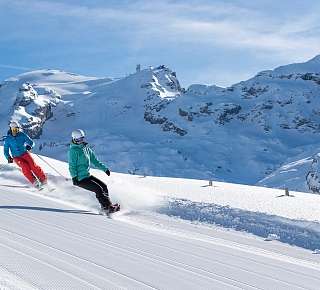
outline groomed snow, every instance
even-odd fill
[[[65,177],[60,176],[34,154],[35,159],[45,170],[49,177],[49,187],[54,189],[39,192],[29,186],[15,165],[8,165],[1,154],[0,174],[0,289],[150,289],[317,289],[320,284],[319,256],[320,240],[319,236],[320,196],[305,193],[291,192],[289,197],[283,196],[283,190],[214,182],[210,187],[207,181],[119,174],[114,172],[108,178],[103,172],[92,170],[93,174],[107,182],[112,200],[122,203],[122,211],[111,219],[98,215],[98,205],[93,195],[72,185],[69,179],[67,164],[50,158],[44,158]]]

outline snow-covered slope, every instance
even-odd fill
[[[24,178],[15,165],[1,165],[0,172],[0,288],[5,290],[20,289],[210,289],[318,289],[320,278],[318,249],[319,245],[320,196],[294,192],[292,197],[281,197],[283,191],[215,182],[210,187],[205,180],[192,180],[143,176],[114,173],[108,178],[103,172],[91,171],[107,182],[113,200],[122,202],[123,210],[111,219],[97,215],[98,207],[96,200],[90,192],[72,186],[68,174],[67,164],[50,158],[44,158],[65,177],[60,176],[38,157],[33,156],[49,175],[49,187],[56,189],[38,192],[28,186]],[[310,250],[289,246],[276,239],[314,250],[314,255]],[[222,230],[216,224],[242,231]],[[243,230],[266,238],[244,234]]]
[[[311,190],[309,186],[307,181],[307,177],[310,171],[313,160],[312,156],[301,159],[295,160],[282,166],[274,172],[260,181],[259,181],[258,185],[270,187],[281,188],[286,189],[284,188],[289,188],[293,190],[307,192]]]
[[[212,169],[216,176],[222,176],[227,180],[239,181],[251,183],[259,180],[273,172],[289,160],[308,150],[311,155],[317,152],[319,141],[318,135],[320,122],[319,117],[320,74],[319,57],[304,64],[291,65],[270,71],[260,73],[250,80],[237,84],[225,89],[215,87],[191,86],[183,97],[175,101],[180,116],[185,119],[188,126],[187,131],[192,135],[199,135],[199,129],[202,134],[198,137],[202,142],[202,149],[206,142],[210,141],[206,149],[210,152],[207,156],[211,163],[215,165]],[[173,114],[177,108],[167,107],[172,110],[167,114]],[[177,118],[178,125],[183,122]]]
[[[294,190],[301,191],[310,192],[318,194],[320,193],[320,155],[319,153],[309,156],[306,153],[300,155],[308,156],[304,158],[300,159],[295,159],[291,162],[282,166],[277,170],[259,182],[258,184],[263,186],[283,188],[290,188]],[[316,151],[320,152],[320,149]],[[315,151],[314,149],[311,151]]]
[[[142,70],[120,79],[100,78],[90,78],[54,70],[46,70],[27,73],[4,82],[0,89],[0,128],[5,134],[9,118],[21,119],[27,131],[30,127],[32,135],[40,136],[35,151],[66,161],[66,147],[70,138],[70,132],[76,128],[82,128],[87,131],[88,139],[95,147],[96,152],[106,160],[110,168],[117,171],[151,175],[211,179],[241,183],[254,184],[272,174],[276,174],[282,165],[318,154],[318,134],[320,130],[320,76],[319,55],[305,63],[288,65],[259,73],[253,78],[226,88],[213,86],[193,85],[186,90],[180,87],[176,74],[164,66]],[[29,107],[17,102],[19,89],[25,83],[29,83],[33,90],[51,106],[48,114],[38,109],[43,103],[31,100]],[[305,184],[291,183],[288,178],[285,184],[290,188],[305,189]],[[278,182],[273,183],[280,187],[284,186],[279,175]]]

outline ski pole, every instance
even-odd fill
[[[44,162],[57,173],[62,177],[64,177],[66,181],[70,180],[63,175],[48,162],[43,158],[39,155],[35,153],[34,153],[36,156]]]

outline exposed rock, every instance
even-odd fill
[[[57,105],[61,98],[54,90],[48,89],[43,90],[43,94],[39,95],[35,87],[28,83],[24,83],[19,90],[13,109],[13,113],[11,119],[18,120],[26,133],[32,138],[39,138],[42,133],[42,128],[45,122],[53,116],[53,107]]]
[[[166,117],[162,117],[157,115],[157,116],[155,115],[151,112],[145,112],[144,115],[144,119],[152,124],[162,124],[166,122],[167,120],[167,118]]]
[[[259,95],[264,93],[267,92],[269,87],[267,86],[263,86],[255,85],[248,88],[247,86],[242,87],[242,92],[246,93],[242,95],[245,97],[244,98],[258,97]]]
[[[180,135],[181,136],[183,136],[187,134],[187,131],[182,129],[178,127],[174,124],[172,122],[166,121],[163,125],[162,127],[163,131],[172,131]]]
[[[147,95],[144,106],[145,110],[144,115],[144,119],[148,122],[152,124],[157,124],[162,125],[161,128],[164,131],[168,131],[173,132],[181,136],[187,134],[187,131],[180,128],[171,121],[166,116],[162,116],[161,113],[171,102],[172,100],[181,95],[183,91],[176,77],[176,73],[174,73],[163,65],[156,67],[152,72],[152,76],[149,83],[145,83],[140,87],[148,90]]]
[[[228,122],[230,122],[231,119],[241,111],[241,106],[236,104],[223,104],[222,108],[218,111],[220,111],[217,117],[217,122],[222,125]]]

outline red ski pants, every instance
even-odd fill
[[[27,152],[22,155],[18,157],[13,158],[15,162],[21,169],[24,175],[31,183],[35,183],[35,178],[39,179],[40,182],[45,182],[46,180],[46,176],[40,166],[37,165],[34,161],[30,153],[28,152]]]

